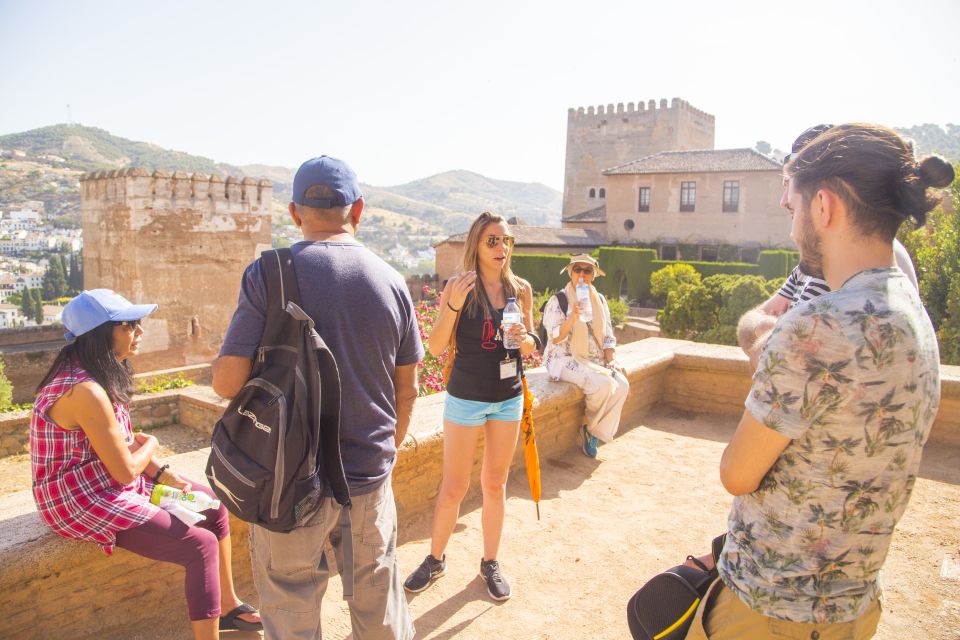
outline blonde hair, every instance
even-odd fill
[[[501,215],[488,211],[483,211],[472,224],[467,234],[465,242],[463,258],[463,271],[476,271],[479,279],[479,253],[478,249],[482,234],[486,227],[492,224],[501,223],[509,230],[509,225]],[[500,279],[503,285],[506,296],[516,298],[521,307],[523,306],[521,293],[524,289],[523,282],[511,271],[512,246],[507,254],[505,262],[500,274]],[[484,288],[478,279],[477,283],[470,292],[464,305],[466,310],[475,315],[478,309],[483,309],[484,316],[488,315],[491,304],[486,295]]]

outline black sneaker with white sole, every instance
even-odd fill
[[[445,554],[438,561],[432,554],[427,556],[418,568],[408,577],[404,583],[404,588],[410,592],[417,593],[423,591],[434,581],[444,575],[445,571]]]
[[[502,574],[497,560],[482,560],[479,575],[486,582],[488,593],[493,600],[502,601],[509,599],[511,595],[511,587]]]

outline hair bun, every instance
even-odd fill
[[[919,165],[919,174],[922,184],[926,187],[943,188],[949,186],[953,181],[955,176],[955,172],[952,166],[945,160],[938,156],[928,156],[921,161]]]

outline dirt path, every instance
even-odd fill
[[[523,472],[511,478],[501,561],[515,594],[503,605],[489,599],[477,575],[481,549],[480,512],[477,501],[466,505],[447,552],[448,574],[426,591],[408,598],[420,639],[629,639],[625,616],[626,600],[650,576],[681,561],[688,552],[706,552],[710,538],[723,531],[731,498],[721,489],[717,469],[719,456],[737,421],[731,418],[667,411],[648,416],[643,424],[601,448],[598,462],[575,452],[544,462],[542,520],[538,523]],[[960,638],[960,581],[939,576],[945,554],[960,561],[960,469],[956,469],[957,448],[930,447],[910,506],[898,529],[885,569],[886,603],[877,638],[883,640],[910,638],[953,640]],[[403,574],[413,570],[429,551],[429,515],[401,525],[399,556]],[[350,638],[348,610],[339,598],[339,583],[335,578],[325,600],[324,637]]]

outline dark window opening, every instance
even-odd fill
[[[709,247],[705,246],[700,248],[700,257],[701,261],[715,262],[718,261],[718,247]]]
[[[661,260],[677,260],[677,248],[674,244],[674,246],[662,246],[660,250],[661,255],[660,256]]]
[[[605,197],[605,188],[600,188],[599,191],[599,197],[600,199],[604,199]]]
[[[650,208],[650,187],[642,187],[639,189],[638,210],[640,212],[649,212]]]
[[[723,186],[723,197],[722,212],[737,212],[739,204],[739,181],[724,181]]]
[[[589,199],[594,199],[596,196],[596,191],[594,188],[590,188],[588,194]]]
[[[692,181],[688,182],[681,182],[681,187],[680,212],[691,212],[695,211],[696,191],[696,183]]]

